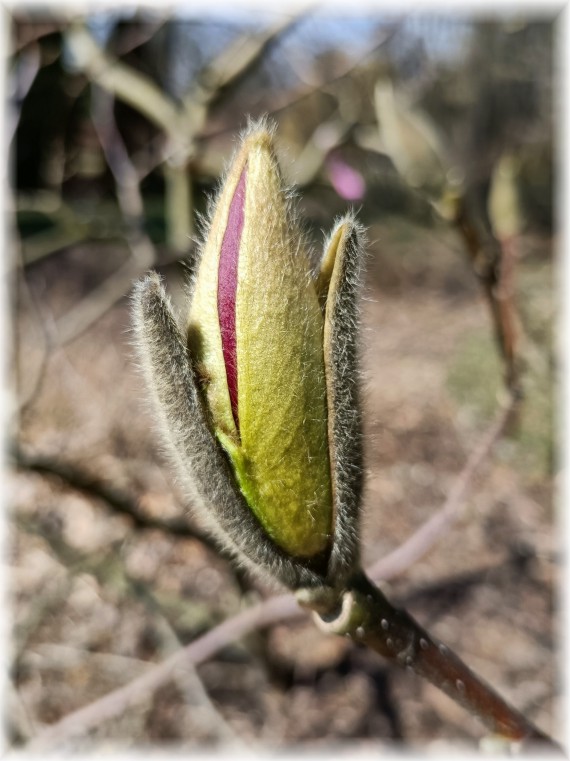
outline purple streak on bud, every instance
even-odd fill
[[[237,430],[239,433],[236,331],[236,302],[238,271],[238,261],[241,238],[244,221],[244,213],[247,167],[244,167],[234,193],[230,206],[227,225],[222,244],[219,262],[218,281],[218,313],[221,333],[222,347],[226,371],[228,387],[232,411]]]

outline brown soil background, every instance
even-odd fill
[[[57,478],[20,466],[9,473],[9,579],[14,633],[7,721],[13,743],[20,744],[44,726],[126,683],[179,647],[269,592],[247,579],[248,592],[229,565],[198,541],[138,527],[104,501]],[[555,315],[552,240],[528,235],[520,241],[516,275],[517,297],[525,338],[526,398],[519,428],[501,441],[474,481],[462,520],[425,558],[384,588],[391,601],[401,604],[543,730],[561,739],[560,668],[557,594],[561,552],[554,500],[556,461],[553,434],[553,322]],[[396,547],[441,505],[468,456],[489,425],[502,394],[501,369],[486,305],[456,235],[444,229],[416,227],[397,216],[372,226],[362,330],[367,480],[362,537],[364,559],[368,564]],[[237,742],[249,749],[350,749],[475,747],[483,733],[480,725],[434,688],[386,664],[377,655],[320,633],[308,618],[296,623],[283,623],[234,643],[192,673],[181,673],[170,685],[68,747],[73,750],[177,746],[186,749]],[[29,268],[29,291],[20,293],[14,312],[19,400],[27,400],[17,430],[23,452],[72,465],[125,492],[149,518],[192,520],[161,453],[132,355],[126,297],[81,337],[44,358],[42,331],[30,292],[58,316],[118,264],[119,249],[91,244],[70,249]],[[179,267],[162,270],[179,305],[182,293]]]

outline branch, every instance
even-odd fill
[[[91,119],[107,162],[115,180],[118,203],[126,224],[130,232],[140,235],[142,231],[144,222],[144,204],[140,188],[139,175],[131,161],[114,118],[114,98],[107,92],[100,87],[94,86],[92,96]]]
[[[92,555],[85,554],[71,547],[54,532],[46,529],[40,522],[35,522],[18,516],[16,522],[24,531],[42,536],[54,553],[70,574],[76,574],[86,572],[92,574],[100,584],[108,584],[109,567],[114,565],[119,573],[112,574],[116,590],[128,588],[135,599],[140,600],[145,606],[149,614],[154,617],[160,638],[162,655],[167,655],[180,649],[181,643],[176,631],[151,588],[139,579],[133,577],[118,564],[112,549],[102,554],[97,552]],[[178,669],[173,676],[174,681],[182,691],[186,702],[200,712],[200,725],[203,730],[206,726],[218,739],[237,744],[239,739],[213,705],[196,671],[190,664],[182,669]],[[32,627],[39,625],[43,616],[43,609],[38,616],[29,617],[28,623]],[[91,653],[97,657],[118,659],[110,653]],[[25,648],[20,646],[16,666],[17,670]],[[148,669],[154,665],[143,661],[139,662]],[[69,588],[69,574],[66,584]]]
[[[454,223],[462,237],[472,263],[473,269],[479,280],[490,311],[496,339],[505,369],[505,384],[510,393],[522,399],[520,368],[518,325],[517,311],[514,298],[514,272],[515,256],[514,239],[498,240],[492,232],[488,232],[485,242],[477,227],[465,198],[461,198]]]
[[[302,20],[308,15],[308,10],[304,10],[289,18],[285,18],[266,30],[262,30],[256,34],[246,33],[241,35],[230,43],[228,47],[201,71],[199,75],[197,88],[205,91],[200,98],[194,87],[183,100],[186,109],[193,109],[195,99],[201,100],[205,99],[211,107],[220,96],[232,86],[237,84],[248,75],[260,60],[279,40],[293,29]]]
[[[361,66],[370,59],[395,35],[399,27],[396,25],[392,28],[388,29],[382,37],[362,55],[357,59],[348,64],[337,74],[314,85],[307,86],[291,95],[287,94],[280,99],[275,99],[272,105],[268,105],[264,112],[267,116],[273,116],[298,104],[332,85],[349,77]],[[230,125],[199,134],[200,140],[209,140],[226,134],[235,131],[235,125]]]
[[[67,32],[66,41],[78,67],[82,69],[91,80],[137,110],[167,134],[179,138],[184,132],[184,120],[180,112],[172,100],[163,94],[156,84],[144,75],[105,52],[82,25],[74,24]]]
[[[184,520],[163,520],[146,515],[140,511],[137,501],[132,499],[128,494],[93,474],[88,473],[71,463],[63,462],[58,459],[44,456],[34,456],[24,453],[16,444],[12,444],[11,455],[17,467],[61,479],[66,485],[89,496],[103,501],[116,512],[129,517],[137,528],[159,530],[174,536],[196,539],[218,555],[220,550],[206,533],[191,527]]]
[[[19,398],[18,415],[21,422],[33,407],[41,392],[46,376],[47,368],[53,349],[51,337],[36,296],[28,281],[22,259],[22,251],[19,237],[17,236],[13,245],[15,252],[14,260],[16,265],[15,269],[9,273],[9,281],[11,286],[15,288],[20,298],[28,302],[28,309],[34,313],[34,322],[42,338],[42,358],[38,369],[28,392],[24,392],[23,377],[31,373],[24,373],[20,363],[20,357],[22,353],[23,340],[20,334],[22,329],[21,320],[13,319],[16,383]]]
[[[68,344],[81,336],[104,316],[125,296],[133,281],[139,277],[146,270],[130,257],[110,275],[55,322],[55,331],[57,338],[57,345]]]
[[[511,741],[538,741],[554,745],[550,739],[496,693],[493,688],[476,675],[461,659],[446,646],[428,634],[405,610],[394,608],[378,588],[371,584],[364,574],[360,573],[352,580],[343,596],[340,612],[333,613],[324,619],[318,615],[314,616],[320,628],[326,632],[350,637],[356,642],[365,644],[399,667],[408,669],[431,683],[479,719],[491,732]]]
[[[517,408],[518,400],[512,396],[507,403],[501,408],[480,443],[473,451],[467,462],[455,481],[442,507],[426,522],[402,544],[393,551],[376,562],[367,572],[375,580],[387,580],[404,572],[433,548],[435,544],[443,538],[464,513],[466,496],[475,475],[489,455],[507,427],[511,417]]]
[[[66,247],[71,246],[86,240],[94,235],[93,225],[88,221],[79,217],[71,207],[63,201],[54,193],[43,192],[30,199],[20,194],[16,200],[16,211],[36,211],[49,217],[52,226],[45,230],[28,235],[21,242],[22,253],[21,262],[15,262],[14,266],[28,266],[48,257]]]
[[[61,720],[44,731],[25,746],[27,750],[44,752],[48,748],[83,734],[107,720],[120,716],[126,708],[145,699],[160,687],[170,681],[177,670],[191,664],[196,665],[203,662],[236,639],[243,636],[253,629],[258,629],[301,614],[301,610],[292,594],[274,597],[227,620],[133,681],[80,709],[69,714]]]

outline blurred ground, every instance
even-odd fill
[[[259,592],[198,540],[137,527],[105,501],[71,486],[62,478],[22,467],[10,475],[10,558],[14,632],[12,678],[8,720],[14,742],[20,742],[40,728],[134,678],[152,663],[257,598]],[[521,428],[501,444],[476,481],[464,520],[423,560],[386,588],[390,598],[404,606],[545,731],[561,735],[556,622],[556,587],[561,555],[553,504],[552,371],[549,356],[554,315],[552,245],[546,236],[527,235],[520,241],[516,291],[532,349]],[[458,239],[450,230],[419,227],[398,216],[372,226],[362,337],[368,479],[363,536],[365,561],[371,562],[397,546],[442,503],[454,479],[490,421],[501,393],[501,370],[493,342],[488,312]],[[482,735],[480,726],[447,698],[406,672],[397,672],[372,653],[322,635],[308,620],[253,634],[198,668],[199,681],[185,673],[140,705],[70,747],[86,748],[96,737],[107,750],[173,742],[185,748],[237,739],[248,745],[282,749],[296,743],[307,749],[374,747],[395,743],[435,750],[446,740],[473,746]],[[147,517],[165,519],[185,518],[187,513],[160,453],[129,346],[128,302],[123,300],[83,335],[43,360],[41,330],[32,305],[22,292],[15,313],[21,395],[29,398],[20,420],[20,448],[27,456],[67,463],[127,495]],[[28,288],[57,315],[67,310],[117,258],[117,250],[77,245],[28,269]],[[180,296],[180,268],[173,266],[163,269],[174,295]],[[88,265],[97,260],[97,274],[89,274]]]

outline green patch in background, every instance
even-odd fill
[[[531,355],[526,360],[526,368],[523,373],[524,398],[518,424],[501,443],[497,450],[498,456],[508,462],[530,481],[552,474],[555,467],[555,456],[553,436],[553,376],[551,366],[546,357]],[[483,330],[475,330],[464,336],[450,362],[447,377],[447,386],[452,397],[460,406],[470,412],[475,426],[490,421],[496,412],[503,390],[503,373],[497,347],[491,335]]]
[[[495,343],[487,332],[483,330],[476,330],[464,336],[451,359],[447,376],[447,385],[452,396],[460,405],[470,408],[474,417],[486,420],[491,419],[497,407],[499,394],[502,389],[502,368]]]

